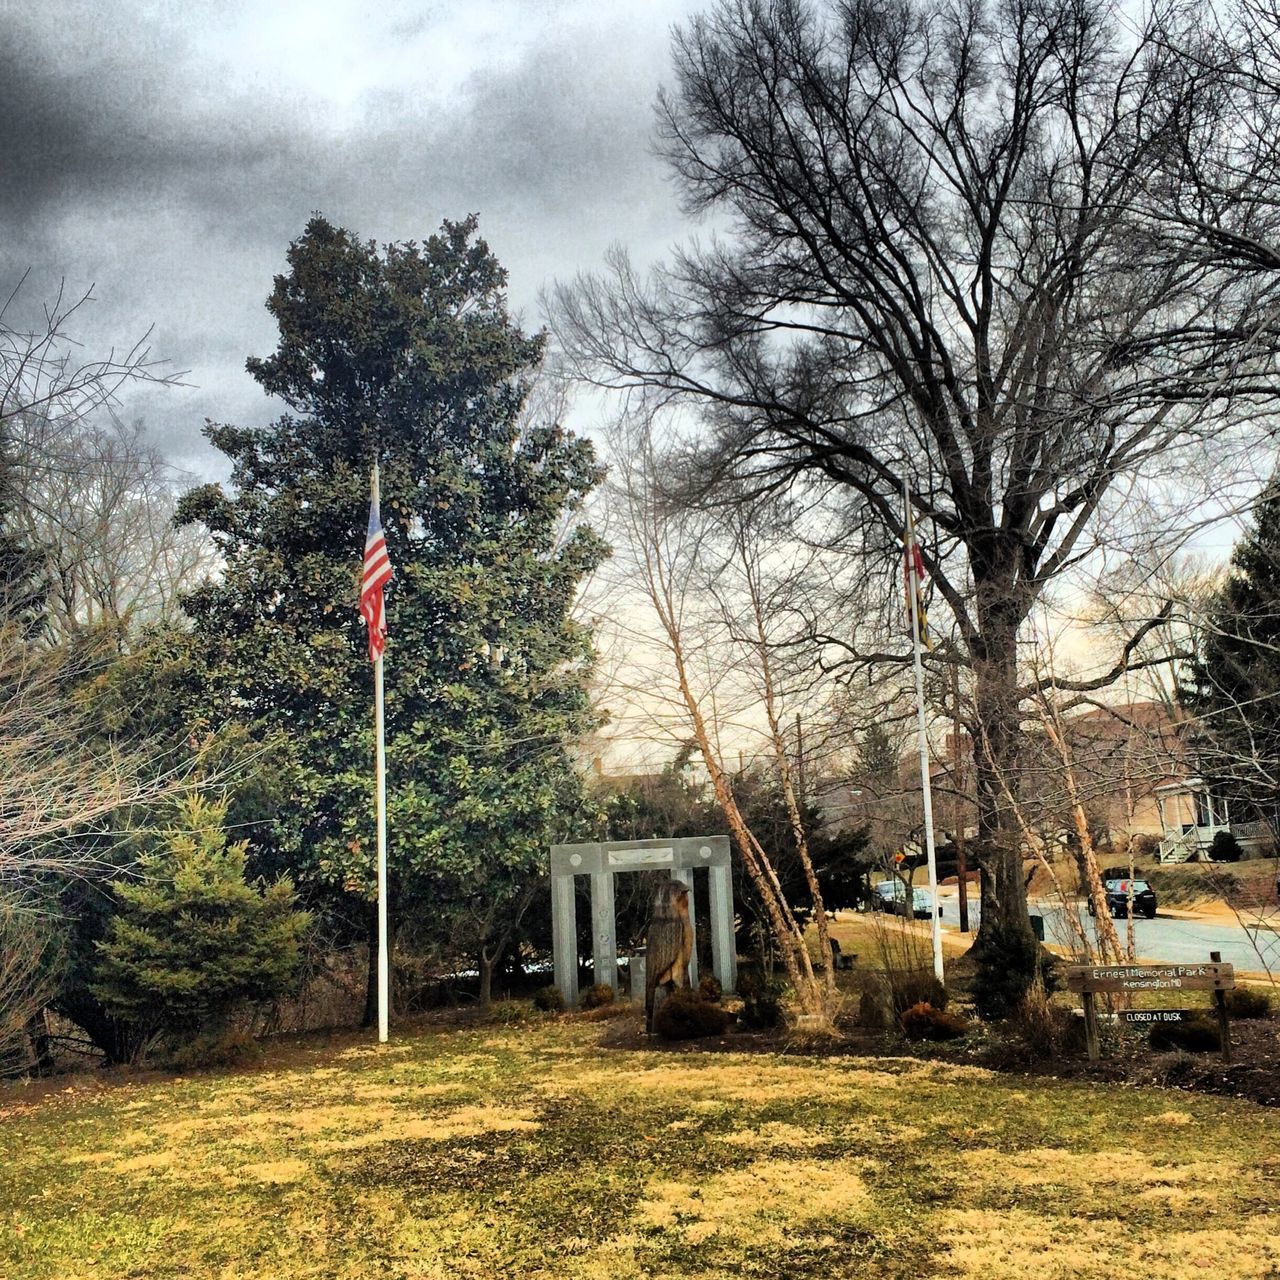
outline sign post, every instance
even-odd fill
[[[1085,965],[1070,966],[1067,971],[1068,990],[1081,994],[1085,1021],[1087,1053],[1091,1062],[1099,1059],[1099,1041],[1095,998],[1098,993],[1130,994],[1152,991],[1173,993],[1194,990],[1212,990],[1220,1024],[1223,1060],[1230,1063],[1230,1041],[1225,992],[1235,987],[1234,966],[1220,962],[1220,953],[1214,951],[1208,964]],[[1124,1020],[1132,1023],[1182,1021],[1187,1010],[1127,1011]]]
[[[1230,1066],[1231,1058],[1229,1019],[1226,1003],[1225,988],[1215,987],[1213,997],[1216,1008],[1219,1024],[1221,1037],[1223,1061]],[[1218,951],[1211,951],[1210,956],[1211,962],[1220,963],[1222,954]]]

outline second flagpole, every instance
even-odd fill
[[[374,662],[376,763],[377,883],[377,958],[378,1038],[380,1043],[387,1043],[389,1022],[389,966],[388,943],[385,738],[384,727],[384,687],[383,656],[380,652]],[[380,484],[379,467],[375,462],[371,480],[371,497],[374,510],[380,510]]]
[[[931,787],[924,695],[919,598],[920,582],[917,572],[915,534],[911,511],[908,483],[903,481],[905,564],[908,590],[918,722],[918,736],[923,802],[923,818],[929,882],[932,942],[934,973],[940,983],[944,979]]]

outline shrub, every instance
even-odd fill
[[[1008,1018],[1008,1030],[1016,1044],[1006,1047],[1019,1050],[1024,1061],[1036,1061],[1053,1058],[1065,1052],[1081,1052],[1085,1046],[1084,1020],[1072,1010],[1056,1007],[1051,1003],[1042,981],[1037,977]]]
[[[1206,1015],[1198,1015],[1184,1022],[1152,1025],[1149,1035],[1149,1045],[1157,1051],[1180,1050],[1190,1053],[1214,1051],[1221,1049],[1221,1036],[1218,1024]]]
[[[1043,949],[1028,929],[1002,927],[994,931],[979,955],[971,989],[978,1015],[988,1021],[1003,1019],[1015,1012],[1038,976],[1047,995],[1056,989],[1056,962],[1051,954]]]
[[[1269,1018],[1272,1010],[1272,1001],[1269,993],[1250,987],[1238,987],[1225,993],[1225,1001],[1228,1013],[1233,1017],[1244,1020]]]
[[[945,1041],[960,1038],[968,1032],[968,1026],[963,1019],[935,1007],[927,1002],[921,1001],[903,1011],[899,1019],[900,1025],[909,1039],[918,1040]]]
[[[723,994],[722,984],[714,975],[708,974],[701,977],[698,988],[699,995],[705,1000],[711,1003],[718,1004],[722,1000]]]
[[[1204,1069],[1194,1056],[1179,1050],[1155,1068],[1154,1075],[1157,1082],[1167,1087],[1191,1087]]]
[[[729,1024],[728,1014],[720,1006],[707,1001],[697,992],[681,987],[670,994],[657,1010],[654,1017],[654,1029],[663,1039],[677,1041],[724,1034]]]
[[[593,1022],[601,1022],[628,1016],[633,1010],[629,1002],[615,1002],[598,1006],[583,1012],[580,1016],[584,1021]]]
[[[585,1010],[590,1010],[613,1004],[616,998],[615,991],[612,985],[604,983],[600,983],[587,988],[580,997],[579,1007]]]
[[[490,1008],[488,1016],[490,1021],[505,1026],[517,1026],[531,1021],[533,1017],[528,1005],[521,1001],[508,999],[494,1002]]]
[[[781,1025],[784,1019],[783,1001],[786,990],[785,982],[776,977],[766,977],[756,970],[745,970],[741,976],[739,983],[739,993],[743,1000],[741,1019],[744,1025],[751,1029],[760,1030],[772,1029]]]
[[[1229,830],[1219,830],[1215,834],[1209,850],[1210,861],[1235,863],[1241,860],[1243,851],[1237,839]]]
[[[199,1036],[180,1045],[171,1056],[170,1064],[179,1070],[207,1069],[258,1065],[264,1056],[262,1048],[247,1030],[234,1028],[215,1033]]]
[[[225,805],[211,803],[194,793],[178,802],[175,825],[161,834],[159,849],[140,858],[145,879],[113,885],[119,908],[104,940],[98,944],[99,960],[92,991],[109,1013],[129,1028],[134,1058],[158,1035],[220,1030],[232,1013],[247,1004],[267,1002],[288,992],[300,962],[299,944],[311,921],[307,913],[297,911],[293,885],[284,878],[264,887],[245,882],[246,844],[229,844],[224,827]]]
[[[564,1001],[563,996],[559,988],[552,984],[538,989],[533,996],[533,1004],[536,1009],[546,1012],[562,1012],[564,1008]]]
[[[1159,847],[1162,838],[1153,834],[1144,833],[1134,836],[1130,844],[1130,848],[1134,861],[1153,858]],[[1126,868],[1121,875],[1127,876],[1128,872]]]
[[[859,1000],[858,1025],[873,1029],[885,1029],[890,1023],[890,997],[886,987],[877,982],[863,988]]]
[[[890,971],[887,976],[891,994],[893,1014],[900,1017],[904,1011],[913,1006],[924,1003],[939,1011],[945,1010],[949,999],[948,991],[931,970],[914,970],[910,971]]]

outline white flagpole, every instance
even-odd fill
[[[923,801],[924,828],[931,904],[931,928],[934,972],[940,983],[944,978],[941,927],[938,909],[938,891],[931,786],[924,697],[918,590],[921,585],[917,580],[914,554],[915,536],[907,480],[903,481],[905,544],[905,563],[909,602],[918,721],[918,739]]]
[[[374,661],[376,759],[378,965],[378,1037],[380,1044],[388,1041],[389,1000],[389,967],[388,944],[385,751],[384,734],[384,690],[383,657],[381,652]],[[380,512],[380,489],[379,468],[375,462],[371,482],[371,499]]]

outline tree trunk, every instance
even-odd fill
[[[479,955],[479,985],[478,1002],[480,1010],[487,1012],[492,1008],[492,978],[496,962],[502,952],[500,947],[491,955],[482,944]]]
[[[129,1027],[111,1017],[83,985],[60,994],[51,1007],[82,1030],[96,1047],[102,1051],[108,1065],[124,1064],[130,1060],[132,1040]]]
[[[980,641],[974,644],[973,665],[975,710],[978,731],[974,745],[974,755],[978,840],[977,860],[979,865],[982,914],[975,945],[979,951],[990,948],[997,933],[1023,933],[1032,938],[1019,829],[1005,794],[1005,785],[1016,796],[1021,731],[1016,664],[1017,619],[1012,609],[989,610]],[[982,591],[975,582],[981,604]]]
[[[55,1067],[49,1025],[49,1013],[47,1008],[43,1008],[31,1016],[27,1026],[27,1033],[34,1061],[34,1070],[37,1075],[44,1076],[53,1074]]]

